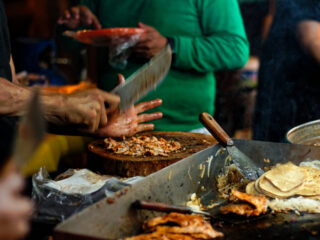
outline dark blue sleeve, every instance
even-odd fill
[[[4,78],[10,81],[11,81],[12,77],[11,75],[10,60],[11,49],[10,44],[9,33],[7,23],[6,15],[4,7],[2,0],[0,0],[0,77]]]
[[[287,7],[290,8],[289,13],[295,24],[296,23],[297,24],[302,21],[309,20],[320,21],[320,1],[318,0],[290,0],[285,2],[287,2]],[[282,17],[286,17],[285,15]]]

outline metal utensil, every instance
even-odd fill
[[[155,89],[159,84],[165,77],[170,69],[172,58],[172,52],[170,47],[168,44],[160,53],[155,56],[147,63],[136,72],[127,79],[125,83],[115,88],[112,92],[113,93],[120,96],[121,101],[119,105],[120,110],[123,111],[140,99],[153,89]]]
[[[35,88],[32,93],[29,103],[27,104],[26,113],[24,117],[22,117],[16,137],[12,158],[15,165],[18,169],[22,169],[26,165],[43,139],[45,135],[45,130],[46,128],[44,119],[42,115],[40,103],[40,98],[39,89]]]
[[[72,216],[55,228],[56,235],[60,235],[54,240],[73,239],[91,239],[95,238],[106,239],[118,239],[139,234],[142,225],[145,220],[158,216],[153,212],[136,210],[132,207],[132,203],[139,199],[149,201],[164,202],[176,205],[184,205],[193,193],[196,193],[198,197],[214,187],[214,171],[217,151],[218,153],[222,147],[220,145],[216,145],[196,153],[180,161],[144,178],[134,184],[125,191],[121,191],[108,198],[96,203],[84,210]],[[293,214],[284,214],[280,216],[276,214],[270,214],[261,219],[251,218],[247,219],[242,217],[237,219],[243,221],[239,224],[228,224],[224,220],[213,223],[226,234],[225,239],[268,239],[278,239],[280,235],[284,239],[307,239],[314,236],[310,234],[306,234],[306,227],[314,227],[314,230],[320,229],[320,214],[305,214],[299,217]],[[298,165],[302,161],[320,159],[320,147],[257,141],[236,140],[235,138],[234,142],[236,146],[254,161],[254,163],[261,167],[267,167],[290,161]],[[206,166],[206,170],[211,169],[210,174],[201,175],[202,170],[198,167],[202,164]],[[214,157],[212,163],[208,163],[208,159],[212,156]],[[228,216],[217,216],[220,217],[226,218]],[[265,158],[269,160],[267,164]],[[292,221],[293,217],[297,221]],[[217,161],[223,160],[222,158]]]
[[[232,161],[237,167],[241,174],[245,177],[250,180],[254,180],[260,177],[264,172],[261,168],[257,167],[251,159],[237,148],[234,144],[232,139],[222,128],[214,119],[210,114],[206,113],[202,113],[199,118],[201,122],[217,140],[223,147],[225,147],[227,151],[230,156]]]
[[[173,212],[181,213],[186,214],[197,214],[206,216],[210,217],[213,216],[209,213],[204,211],[198,210],[185,206],[179,206],[169,205],[164,203],[154,202],[150,202],[139,200],[138,200],[134,202],[132,206],[137,209],[142,209],[168,213]]]

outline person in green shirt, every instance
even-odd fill
[[[110,90],[115,86],[116,76],[119,71],[127,78],[134,72],[169,43],[173,49],[173,62],[170,71],[162,84],[141,100],[145,101],[161,97],[163,104],[157,109],[163,113],[163,118],[155,121],[155,130],[178,131],[190,131],[202,128],[201,124],[198,120],[199,113],[203,112],[214,113],[214,102],[216,93],[214,72],[218,70],[226,70],[240,68],[245,65],[249,56],[249,46],[243,24],[237,0],[143,0],[82,0],[80,5],[67,10],[58,22],[66,28],[73,29],[83,26],[97,28],[128,27],[139,27],[145,29],[146,33],[142,36],[136,46],[132,48],[132,53],[128,64],[124,70],[115,69],[108,65],[108,50],[103,48],[98,51],[98,86],[105,90]],[[83,46],[59,36],[58,41],[59,45],[68,48],[78,49]]]

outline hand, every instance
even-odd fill
[[[139,41],[135,47],[133,47],[133,53],[134,53],[136,57],[140,57],[142,58],[149,59],[156,55],[158,53],[165,47],[167,43],[167,39],[160,34],[156,29],[150,26],[141,23],[137,23],[139,27],[145,30],[145,34],[144,32],[139,39]]]
[[[17,239],[21,239],[29,230],[29,220],[32,216],[33,208],[31,203],[28,199],[21,196],[19,194],[23,187],[23,180],[20,175],[15,173],[11,173],[0,180],[0,239],[11,240]]]
[[[69,124],[84,125],[84,127],[77,130],[87,133],[94,133],[98,129],[107,126],[108,121],[107,114],[115,111],[118,107],[119,101],[120,103],[120,98],[114,94],[108,93],[98,89],[89,89],[75,92],[71,94],[64,95],[64,102],[61,109],[63,112],[65,117],[64,122]],[[106,109],[105,103],[109,106]]]
[[[156,100],[145,102],[140,103],[134,106],[129,107],[124,113],[120,113],[119,108],[109,116],[108,124],[103,128],[102,128],[97,131],[97,135],[101,137],[112,137],[131,136],[139,132],[151,130],[154,128],[154,124],[143,124],[146,122],[158,119],[162,117],[162,113],[158,112],[156,113],[144,114],[140,114],[146,111],[154,108],[162,104],[162,100],[156,98]],[[119,74],[119,84],[121,84],[125,81],[123,76]]]
[[[99,21],[95,15],[85,6],[76,6],[64,11],[66,12],[59,18],[58,23],[59,24],[64,25],[71,29],[74,29],[83,26],[92,26],[97,29],[101,29],[101,25]]]

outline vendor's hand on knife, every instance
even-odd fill
[[[154,100],[140,103],[134,106],[134,104],[125,111],[126,112],[120,113],[119,109],[109,115],[108,123],[106,127],[102,128],[97,131],[97,135],[101,137],[112,137],[131,136],[139,132],[151,130],[154,128],[154,124],[148,124],[144,123],[147,122],[162,118],[162,113],[160,112],[152,113],[148,114],[144,114],[145,111],[152,109],[162,104],[162,99],[156,99]],[[125,81],[123,76],[119,74],[119,84],[121,84]]]
[[[58,23],[59,24],[64,25],[71,29],[74,29],[83,26],[92,26],[93,28],[100,29],[101,25],[99,21],[95,15],[85,6],[76,6],[69,9],[65,10],[64,14],[59,18]]]
[[[66,94],[60,95],[62,98],[61,104],[52,103],[53,107],[48,108],[44,108],[45,115],[48,121],[56,126],[61,127],[65,130],[75,131],[86,134],[94,134],[98,129],[106,126],[108,122],[107,114],[115,112],[120,101],[120,97],[119,96],[94,88],[96,89],[90,89],[77,91],[71,94]],[[68,128],[66,130],[66,126],[71,126]],[[49,113],[45,112],[49,111]]]
[[[136,46],[133,47],[133,55],[139,58],[149,59],[156,55],[158,53],[166,46],[167,42],[167,38],[163,37],[156,29],[150,26],[146,25],[142,23],[138,23],[139,27],[145,30],[145,31],[140,37],[138,42]]]

